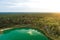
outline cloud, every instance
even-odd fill
[[[5,5],[3,6],[7,6],[10,7],[8,6],[13,7],[21,6],[26,2],[28,1],[26,0],[4,0],[6,1],[3,0],[1,1],[0,2],[1,5],[0,6]]]
[[[26,2],[7,2],[7,4],[11,4],[11,6],[6,6],[9,8],[13,8],[17,7],[15,8],[20,7],[24,7],[22,6],[26,7],[24,6],[31,8],[40,8],[40,4],[39,6],[40,2],[39,0],[30,0]]]
[[[11,6],[6,6],[9,8],[21,7],[25,6],[31,8],[37,8],[35,7],[39,8],[40,6],[39,7],[40,1],[38,0],[31,0],[23,2],[18,2],[18,0],[16,2],[16,0],[13,2],[7,2],[7,4],[11,4]]]
[[[35,11],[46,12],[59,12],[60,10],[60,1],[58,0],[29,0],[31,1],[26,4],[30,9],[31,12],[31,10],[37,12]]]
[[[29,11],[34,12],[44,12],[42,11],[47,12],[51,12],[49,11],[54,12],[59,12],[60,10],[60,1],[58,0],[2,0],[0,3],[0,8],[3,9],[3,8],[10,11],[12,10],[12,11],[16,10],[14,11],[22,11],[20,10],[25,11],[26,11],[29,12],[27,11],[31,12]]]
[[[16,3],[10,3],[14,5],[9,7],[18,7],[25,6],[31,8],[36,8],[49,9],[56,9],[60,7],[59,3],[60,5],[60,1],[56,0],[29,0],[28,2]]]

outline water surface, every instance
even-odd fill
[[[27,29],[24,28],[20,29],[16,29],[6,30],[2,33],[4,34],[0,34],[0,40],[49,40],[45,35],[37,30],[33,29]]]

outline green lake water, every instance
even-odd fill
[[[16,29],[6,30],[2,33],[4,34],[0,34],[0,40],[49,40],[43,33],[37,30],[33,29],[27,29],[24,28],[20,29]]]

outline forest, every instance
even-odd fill
[[[28,26],[27,27],[37,28],[43,30],[46,34],[47,35],[51,38],[53,39],[59,40],[60,38],[60,14],[56,14],[50,13],[52,14],[48,13],[50,14],[46,13],[41,14],[43,13],[35,13],[37,14],[31,13],[32,14],[28,13],[30,14],[21,13],[23,14],[16,13],[18,14],[0,14],[0,29],[13,27],[17,27],[26,26],[24,27]],[[53,37],[54,38],[52,38],[52,37]]]

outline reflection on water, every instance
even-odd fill
[[[13,30],[7,30],[2,34],[0,34],[0,40],[48,40],[48,38],[40,32],[36,30],[32,29],[17,29]]]

